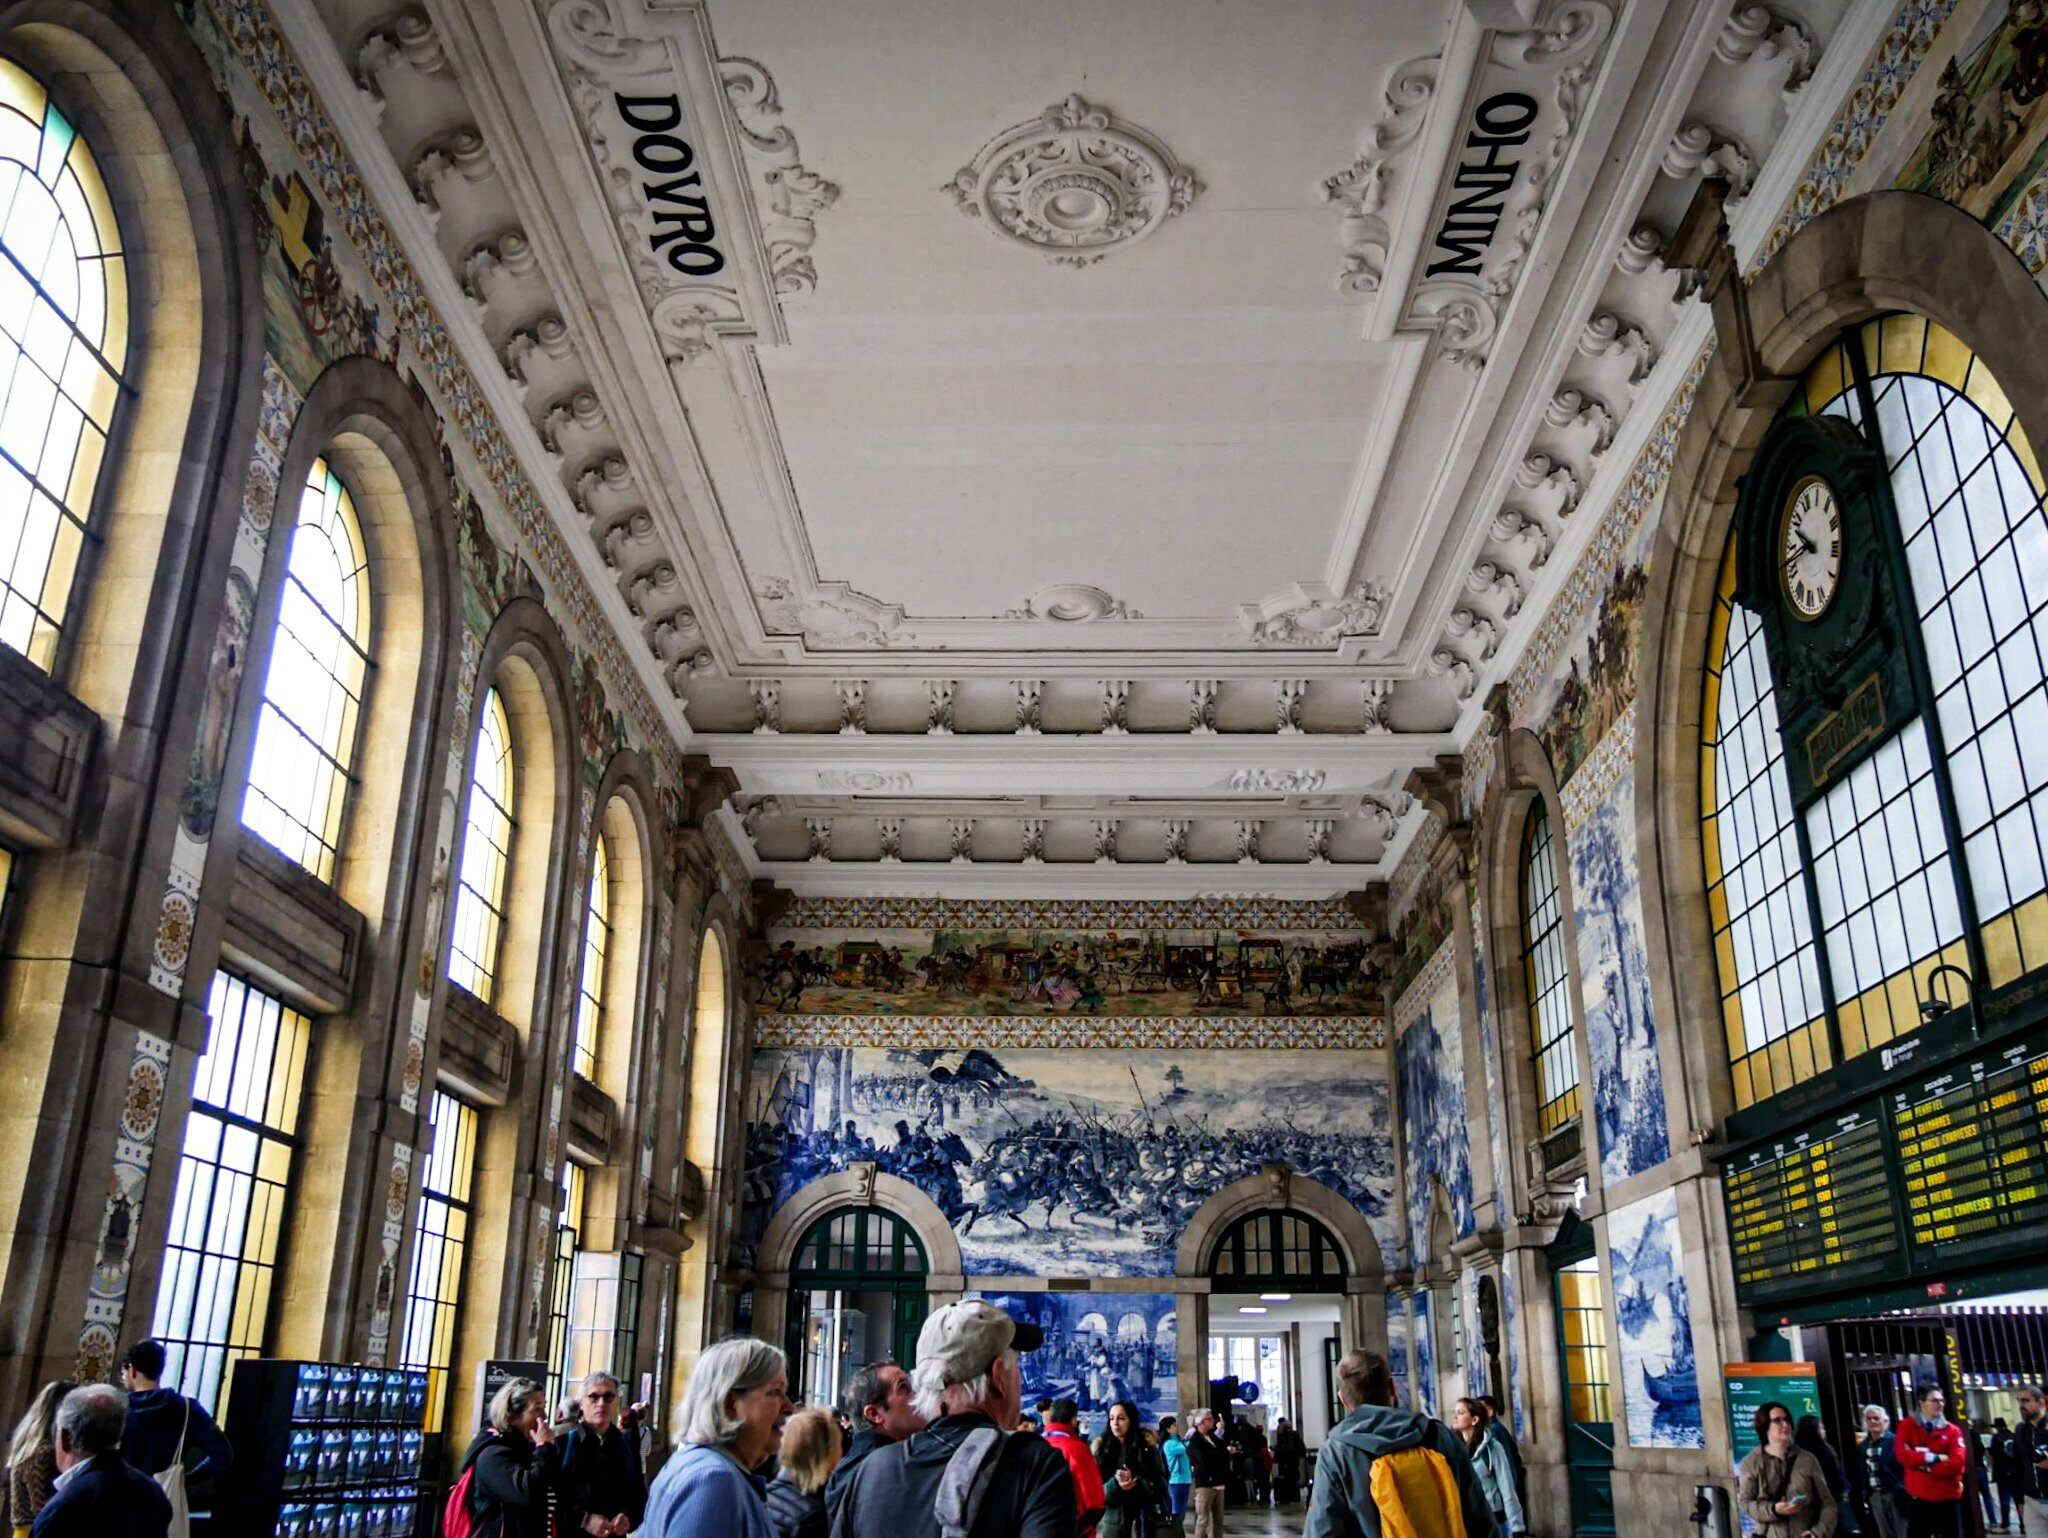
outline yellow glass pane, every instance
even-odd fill
[[[2014,413],[2010,400],[1989,369],[1979,361],[1970,368],[1964,392],[1988,417],[1996,430],[2002,433],[2013,421]]]
[[[1901,313],[1885,317],[1881,322],[1880,353],[1871,359],[1874,373],[1918,372],[1923,357],[1927,326],[1925,319],[1917,315]]]
[[[1948,384],[1958,391],[1964,391],[1974,358],[1969,348],[1954,334],[1938,324],[1932,324],[1927,329],[1925,358],[1921,368],[1925,373]]]
[[[1804,394],[1808,414],[1816,414],[1845,389],[1842,350],[1838,344],[1829,346],[1810,367],[1804,380]],[[1709,655],[1720,655],[1717,649]]]

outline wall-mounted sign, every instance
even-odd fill
[[[1432,247],[1435,257],[1426,268],[1426,276],[1463,275],[1481,277],[1523,160],[1520,148],[1526,146],[1540,110],[1537,99],[1522,92],[1504,92],[1486,98],[1477,106],[1452,180],[1450,201],[1436,229]]]
[[[681,134],[684,116],[680,95],[631,95],[616,93],[613,101],[629,137],[631,160],[642,174],[637,187],[648,216],[647,241],[655,256],[679,274],[705,278],[721,271],[727,262],[717,243],[717,231],[693,145]]]
[[[1754,1425],[1756,1410],[1766,1403],[1777,1402],[1786,1405],[1796,1422],[1801,1415],[1821,1415],[1816,1365],[1809,1362],[1763,1362],[1759,1363],[1731,1363],[1724,1366],[1724,1385],[1733,1455],[1737,1468],[1745,1457],[1759,1445]]]

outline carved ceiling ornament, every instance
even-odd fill
[[[764,628],[772,635],[797,635],[809,646],[825,649],[902,646],[912,643],[916,637],[901,628],[905,612],[900,606],[885,604],[842,583],[824,581],[803,592],[788,578],[766,577],[755,583],[755,595]]]
[[[964,215],[985,220],[991,230],[1011,242],[1037,250],[1056,265],[1090,266],[1114,249],[1143,239],[1190,206],[1203,186],[1155,136],[1075,94],[996,136],[944,188]]]
[[[1144,617],[1141,613],[1100,587],[1077,583],[1055,583],[1039,589],[1023,605],[1004,612],[1003,619],[1015,621],[1050,621],[1062,623],[1082,623],[1100,620],[1136,620]]]
[[[1244,605],[1239,612],[1241,625],[1257,645],[1273,647],[1334,647],[1347,637],[1376,635],[1380,630],[1388,593],[1387,585],[1379,579],[1366,579],[1341,594],[1322,583],[1297,583],[1293,589],[1257,604]]]
[[[1324,183],[1324,198],[1342,208],[1340,290],[1368,297],[1367,335],[1377,340],[1415,331],[1434,333],[1441,361],[1481,369],[1531,250],[1557,177],[1578,129],[1596,65],[1615,20],[1609,0],[1552,0],[1536,28],[1490,33],[1472,50],[1406,61],[1388,74],[1380,116],[1363,137],[1358,158]],[[1411,163],[1423,142],[1448,147],[1448,162],[1439,167]]]

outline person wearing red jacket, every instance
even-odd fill
[[[1945,1418],[1945,1397],[1939,1388],[1928,1384],[1919,1394],[1915,1415],[1903,1421],[1894,1436],[1894,1453],[1902,1469],[1907,1500],[1909,1538],[1962,1538],[1962,1507],[1968,1462],[1963,1430]]]
[[[1078,1510],[1078,1529],[1082,1538],[1092,1538],[1106,1507],[1106,1493],[1099,1468],[1092,1452],[1080,1436],[1077,1428],[1078,1406],[1070,1399],[1055,1399],[1047,1410],[1044,1437],[1067,1461],[1074,1480]]]

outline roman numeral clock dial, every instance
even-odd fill
[[[1838,591],[1842,568],[1842,513],[1829,482],[1816,475],[1797,482],[1785,504],[1780,522],[1780,581],[1787,603],[1802,620],[1813,622],[1826,612]]]

